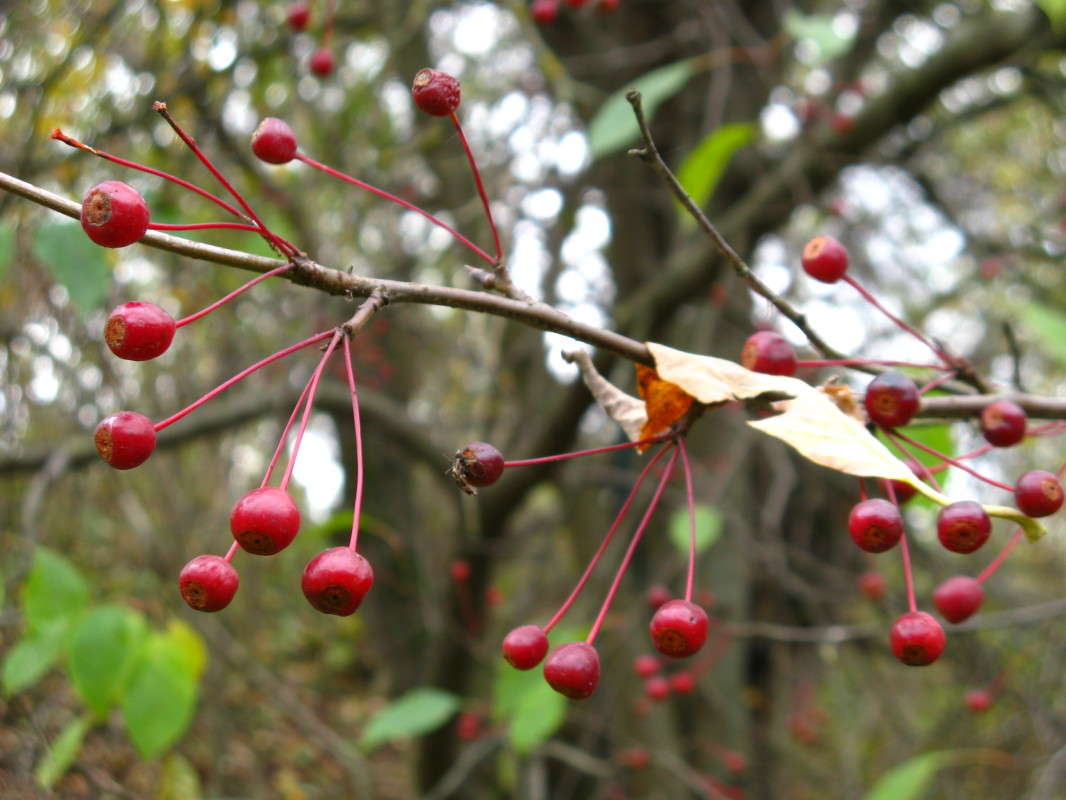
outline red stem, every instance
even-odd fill
[[[614,445],[535,458],[503,462],[506,468],[529,466],[571,459],[586,456],[643,446],[660,442],[675,435],[671,433],[633,442],[626,442]]]
[[[951,368],[941,365],[925,364],[901,361],[874,359],[840,359],[836,360],[797,360],[797,367],[851,366],[859,366],[874,365],[908,367],[935,370],[947,370]]]
[[[950,370],[950,369],[924,385],[918,389],[918,394],[921,395],[933,390],[939,386],[955,377],[955,370]]]
[[[695,504],[693,487],[692,470],[683,438],[678,438],[677,442],[681,456],[686,488],[686,494],[689,522],[689,547],[685,594],[685,600],[691,603],[693,591],[696,555],[696,531]]]
[[[164,223],[154,223],[149,223],[148,228],[153,230],[170,231],[185,231],[211,229],[228,229],[249,231],[259,233],[259,229],[253,225],[241,223],[218,222],[200,223],[182,223],[178,224]]]
[[[978,582],[982,583],[994,574],[1010,553],[1021,540],[1024,534],[1023,529],[1019,527],[1015,531],[1007,543],[997,555],[976,578]]]
[[[235,541],[231,544],[229,549],[223,558],[226,562],[231,562],[238,549],[238,543]]]
[[[310,380],[303,414],[288,462],[280,484],[282,491],[286,490],[291,478],[301,444],[308,425],[314,402],[314,398],[321,375],[328,360],[343,333],[340,329],[336,329],[323,355]]]
[[[176,328],[180,328],[205,316],[254,286],[268,278],[286,271],[292,267],[293,263],[289,263],[264,273],[251,280],[198,312],[178,320],[175,324]]]
[[[496,255],[496,265],[503,261],[503,253],[499,233],[492,214],[490,204],[475,157],[456,114],[452,111],[450,116],[457,132],[471,169],[486,217],[492,233]]]
[[[909,611],[913,613],[917,608],[911,562],[906,532],[901,535],[900,541],[900,545]],[[895,492],[890,481],[886,481],[885,485],[891,502],[898,507],[898,503]]]
[[[157,432],[162,430],[181,419],[236,383],[263,367],[296,351],[328,337],[333,334],[332,330],[316,334],[296,344],[275,353],[248,367],[215,388],[196,401],[180,411],[153,426]]]
[[[889,437],[894,437],[947,463],[958,468],[991,485],[1009,492],[1013,493],[1015,488],[983,475],[972,468],[934,449],[912,439],[894,429],[884,429]]]
[[[357,475],[353,508],[353,521],[349,547],[352,552],[356,551],[358,536],[360,528],[360,520],[364,481],[364,469],[360,414],[349,337],[345,336],[343,341],[346,375],[351,396],[355,437],[356,471]]]
[[[950,366],[949,361],[939,349],[920,332],[901,319],[897,317],[881,304],[876,298],[849,275],[845,274],[842,279],[854,288],[867,301],[903,330],[916,338],[928,347],[940,359]]]
[[[308,381],[301,393],[280,436],[276,447],[259,488],[267,486],[270,480],[282,453],[290,430],[296,418],[306,399],[310,386],[310,382]]]

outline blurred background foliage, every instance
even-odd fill
[[[668,532],[684,492],[673,484],[599,642],[605,677],[592,700],[564,704],[538,677],[502,669],[497,643],[513,625],[545,622],[573,584],[640,466],[627,453],[514,472],[475,499],[461,496],[443,473],[451,453],[470,439],[493,441],[510,459],[614,442],[619,436],[558,356],[566,342],[499,319],[437,308],[389,307],[355,346],[365,413],[367,504],[362,545],[378,576],[371,596],[351,619],[319,616],[300,596],[297,576],[312,554],[343,539],[350,520],[353,433],[338,365],[325,383],[294,484],[305,519],[303,534],[278,558],[237,557],[242,589],[223,614],[195,615],[179,600],[175,576],[190,557],[227,549],[230,506],[258,481],[281,425],[314,364],[300,355],[268,368],[179,425],[147,464],[127,474],[110,471],[86,448],[99,418],[130,407],[159,420],[263,355],[349,317],[353,302],[272,280],[189,329],[154,363],[117,362],[99,335],[109,308],[139,298],[186,315],[243,282],[247,275],[140,246],[103,252],[71,222],[7,193],[0,204],[0,551],[5,695],[0,700],[0,795],[13,798],[641,797],[784,798],[1058,797],[1066,794],[1061,523],[1038,546],[1021,548],[990,584],[985,613],[953,635],[942,661],[924,671],[901,668],[885,646],[888,624],[905,606],[897,554],[862,558],[844,532],[855,483],[799,461],[778,444],[751,436],[739,411],[717,410],[691,434],[707,539],[697,578],[717,625],[690,692],[651,703],[631,663],[647,651],[648,588],[679,590],[684,563]],[[489,237],[453,128],[415,112],[407,89],[416,70],[430,64],[462,78],[464,123],[481,164],[518,284],[580,318],[641,338],[734,359],[754,326],[776,326],[805,353],[803,337],[746,293],[642,162],[626,155],[635,133],[620,92],[637,84],[656,108],[653,128],[663,153],[740,253],[835,346],[865,357],[921,358],[920,347],[874,317],[845,287],[813,285],[796,268],[803,241],[824,231],[848,244],[858,279],[1004,388],[1057,396],[1063,390],[1066,85],[1062,4],[1024,0],[721,0],[624,0],[613,14],[561,4],[554,24],[535,25],[524,2],[338,2],[334,75],[316,79],[306,66],[321,34],[323,2],[304,34],[287,29],[285,2],[32,0],[0,9],[0,170],[73,198],[107,177],[129,181],[146,196],[156,222],[217,220],[203,199],[49,140],[54,126],[95,146],[213,187],[210,177],[150,109],[161,98],[271,225],[321,263],[377,276],[468,287],[464,252],[418,217],[300,166],[270,168],[253,159],[246,141],[262,115],[286,118],[307,154],[437,212],[483,245]],[[921,603],[949,574],[978,572],[1010,531],[964,562],[937,547],[928,506],[909,511]],[[1028,466],[1057,469],[1062,448],[1044,439],[979,460],[981,469],[1009,480]],[[133,677],[146,652],[165,663],[186,705],[157,711]],[[558,639],[580,636],[610,578],[605,564]],[[971,422],[927,429],[938,447],[964,453],[980,440]],[[78,635],[99,645],[113,666],[86,677]],[[995,491],[959,476],[947,483],[951,495],[1001,502]],[[196,239],[266,254],[256,237],[216,231]],[[874,569],[888,582],[882,600],[862,596],[856,579]],[[965,694],[991,684],[998,691],[988,711],[970,712]],[[600,367],[632,389],[632,367],[601,356]]]

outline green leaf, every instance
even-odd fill
[[[84,315],[99,307],[106,296],[110,277],[110,271],[104,249],[90,241],[78,224],[51,223],[41,226],[37,231],[33,247],[34,254],[48,267],[56,281],[67,289],[72,305]]]
[[[155,800],[199,800],[202,796],[202,789],[198,775],[195,769],[189,761],[179,753],[173,752],[164,759],[162,772]]]
[[[117,703],[147,634],[143,617],[133,610],[118,606],[100,606],[91,611],[74,628],[69,649],[68,666],[72,682],[79,694],[92,711],[102,717]]]
[[[415,737],[431,731],[443,725],[455,712],[459,705],[459,698],[452,693],[433,687],[420,687],[406,693],[378,711],[370,720],[360,740],[360,746],[368,752],[381,744],[392,740]]]
[[[816,49],[814,63],[822,63],[842,54],[847,50],[852,37],[841,36],[835,29],[832,15],[817,14],[808,16],[791,8],[786,13],[783,22],[784,30],[796,40],[806,40],[812,43]]]
[[[0,225],[0,278],[2,278],[9,268],[12,261],[14,245],[14,228],[9,225]]]
[[[89,714],[70,722],[52,744],[35,770],[35,778],[41,786],[48,789],[69,769],[81,747],[84,737],[93,725],[93,720]]]
[[[950,424],[939,424],[937,425],[916,425],[908,426],[905,431],[906,436],[949,457],[955,457],[955,447]],[[915,447],[904,445],[908,451],[922,464],[929,467],[944,463],[940,459]]]
[[[520,678],[511,685],[512,705],[507,731],[508,742],[521,755],[527,754],[551,738],[564,722],[568,704],[566,699],[550,687],[544,679],[540,669],[522,672],[508,669]]]
[[[677,175],[679,181],[698,206],[704,206],[712,195],[726,167],[736,151],[749,143],[756,134],[757,128],[753,123],[729,123],[721,126],[709,135],[688,155],[679,168]],[[684,212],[686,220],[691,218]]]
[[[67,625],[61,623],[40,627],[25,634],[5,656],[2,669],[2,683],[4,693],[8,695],[21,691],[37,682],[56,662],[62,654],[66,639]]]
[[[199,681],[206,665],[207,657],[207,648],[202,636],[182,620],[175,618],[170,621],[164,635],[173,647],[173,651],[182,669],[195,681]]]
[[[593,159],[599,158],[621,149],[639,137],[639,130],[633,110],[625,96],[631,88],[641,92],[645,116],[650,121],[661,104],[679,91],[696,71],[696,59],[687,59],[655,69],[639,77],[630,85],[611,94],[598,110],[590,123],[588,131],[590,148]]]
[[[1040,343],[1047,353],[1062,364],[1066,364],[1066,315],[1057,309],[1034,302],[1024,305],[1019,309],[1021,318],[1026,327],[1039,339]]]
[[[713,507],[701,504],[697,504],[695,508],[695,528],[696,552],[701,553],[713,545],[718,539],[721,533],[722,521],[720,513]],[[669,530],[670,539],[681,553],[687,556],[689,549],[690,527],[687,507],[677,509],[670,515]]]
[[[943,767],[958,762],[968,754],[957,751],[937,751],[916,756],[894,767],[882,775],[862,800],[918,800],[937,771]]]
[[[188,655],[182,646],[166,634],[155,633],[150,637],[122,695],[122,710],[130,738],[141,756],[146,759],[153,758],[173,744],[184,734],[193,718],[196,703],[198,682],[190,673]]]
[[[38,547],[35,552],[33,563],[22,590],[22,609],[28,628],[32,630],[58,621],[69,622],[85,608],[89,599],[89,587],[77,569],[65,558],[46,548]]]
[[[1054,29],[1060,33],[1066,31],[1066,0],[1037,0],[1037,4],[1047,16],[1050,20]]]

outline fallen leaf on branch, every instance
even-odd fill
[[[647,419],[640,433],[640,439],[648,439],[665,432],[688,412],[692,406],[694,398],[677,385],[662,379],[654,369],[641,364],[636,365],[638,393],[644,401]]]
[[[631,441],[640,441],[641,432],[648,419],[644,401],[627,394],[612,384],[597,371],[588,352],[584,350],[577,350],[564,353],[564,358],[578,367],[584,382],[596,401],[612,419],[618,423]]]

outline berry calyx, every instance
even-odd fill
[[[238,588],[239,576],[232,564],[222,557],[215,555],[200,555],[191,560],[184,566],[179,575],[179,590],[184,601],[195,610],[206,612],[214,612],[223,609],[230,603]]]
[[[286,164],[295,157],[297,150],[297,143],[295,135],[290,126],[284,121],[278,118],[266,117],[258,125],[251,138],[251,147],[255,155],[263,161],[273,164]]]
[[[514,629],[507,634],[503,640],[501,649],[504,657],[514,668],[521,670],[529,670],[536,666],[544,659],[549,647],[548,639],[544,632],[538,625],[525,625]]]
[[[880,553],[889,550],[898,543],[903,533],[903,520],[897,506],[891,502],[878,498],[872,498],[860,502],[853,507],[849,515],[848,526],[850,536],[859,548],[869,553]]]
[[[935,662],[944,650],[946,639],[943,628],[928,612],[914,611],[902,615],[893,623],[890,633],[890,646],[896,658],[908,666],[924,666]]]
[[[537,23],[544,24],[550,24],[558,17],[558,4],[557,0],[534,0],[530,7],[530,12],[532,17]]]
[[[654,656],[645,654],[635,658],[634,663],[634,670],[639,677],[647,679],[659,672],[661,666],[659,659]]]
[[[759,331],[748,338],[743,346],[740,359],[742,365],[747,369],[757,372],[776,375],[794,375],[797,363],[796,355],[792,347],[784,337],[772,331]]]
[[[993,698],[991,693],[984,689],[971,690],[966,693],[964,702],[968,710],[973,713],[981,713],[987,711],[991,706],[993,702]]]
[[[674,673],[670,678],[670,686],[672,691],[677,694],[690,694],[695,691],[696,685],[695,679],[692,673],[685,671]]]
[[[871,572],[862,573],[857,580],[857,584],[860,591],[864,596],[871,600],[879,600],[884,596],[887,584],[884,576],[877,572]]]
[[[832,237],[823,235],[814,238],[807,242],[803,250],[801,262],[804,270],[811,277],[826,283],[834,283],[844,275],[848,267],[848,254],[846,249],[842,244]]]
[[[864,404],[871,421],[888,428],[902,427],[910,421],[919,408],[919,396],[917,388],[913,381],[899,372],[884,372],[868,384],[864,399]]]
[[[699,651],[707,640],[708,618],[706,612],[696,604],[680,599],[675,599],[666,603],[657,610],[652,619],[649,628],[653,644],[659,652],[673,658],[680,658],[690,656]]]
[[[335,66],[335,60],[332,51],[328,48],[323,47],[315,51],[310,58],[309,66],[312,73],[321,77],[329,76],[334,70]]]
[[[502,454],[493,445],[483,442],[472,442],[457,452],[448,471],[468,492],[472,491],[469,487],[483,488],[491,485],[497,481],[503,473],[505,466]]]
[[[127,246],[141,239],[147,230],[149,221],[149,209],[142,196],[132,187],[125,183],[111,180],[95,185],[88,190],[82,202],[80,218],[82,228],[93,242],[104,247],[118,248]]]
[[[1055,475],[1043,470],[1031,470],[1019,477],[1015,486],[1015,500],[1018,507],[1026,516],[1037,518],[1047,516],[1056,512],[1063,505],[1064,495],[1061,483]]]
[[[600,663],[598,653],[592,645],[584,642],[570,642],[556,649],[546,660],[543,669],[544,677],[554,690],[572,699],[583,699],[588,697],[595,691],[600,675]]]
[[[947,549],[953,552],[965,554],[974,552],[986,543],[991,530],[991,520],[980,504],[973,501],[960,501],[949,505],[941,509],[937,518],[937,531],[940,542]]]
[[[424,68],[415,75],[412,85],[412,97],[419,109],[434,116],[446,116],[454,112],[460,104],[461,90],[460,83],[454,76],[429,68]]]
[[[311,11],[308,3],[302,2],[297,2],[290,6],[287,12],[286,21],[292,31],[297,32],[305,31],[309,24]]]
[[[107,417],[98,424],[94,434],[94,443],[97,451],[104,460],[115,469],[124,470],[131,469],[143,463],[153,452],[156,441],[156,432],[152,422],[144,415],[130,411],[122,411]]]
[[[141,361],[153,359],[167,350],[172,342],[177,325],[171,315],[159,306],[149,302],[131,301],[118,306],[108,317],[104,329],[104,338],[108,347],[116,356],[128,360]]]
[[[300,525],[300,514],[290,496],[281,488],[263,487],[246,494],[238,501],[231,512],[230,523],[231,532],[238,543],[247,552],[258,555],[273,555],[288,546],[296,536]]]
[[[964,576],[954,576],[941,583],[933,592],[933,602],[943,617],[950,622],[955,624],[963,622],[975,613],[980,607],[984,599],[984,591],[981,583],[972,577]]]
[[[373,585],[374,579],[373,569],[365,558],[347,547],[340,546],[328,549],[318,554],[306,565],[301,578],[301,588],[309,603],[317,610],[323,613],[347,616],[355,612]]]
[[[1023,440],[1026,433],[1027,417],[1025,411],[1015,403],[1009,400],[997,400],[987,406],[982,410],[979,421],[981,430],[986,440],[995,447],[1009,447]]]
[[[671,694],[671,685],[669,680],[661,676],[653,676],[645,681],[644,686],[644,693],[651,701],[660,702],[666,699]]]

